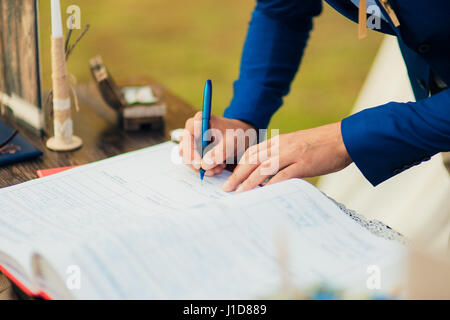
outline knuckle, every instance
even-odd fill
[[[201,119],[202,117],[202,113],[203,112],[199,111],[195,114],[194,118],[197,120]]]
[[[309,146],[309,144],[307,142],[303,141],[300,144],[299,142],[296,149],[298,153],[302,154],[308,150]]]
[[[185,130],[182,135],[182,139],[179,140],[181,140],[180,143],[181,146],[184,147],[188,145],[192,142],[191,135],[189,132],[190,131]]]
[[[258,145],[254,145],[252,146],[247,149],[247,153],[251,155],[252,154],[253,154],[257,153],[258,149]]]
[[[242,163],[250,162],[250,158],[252,157],[253,153],[251,152],[250,148],[246,150],[243,155],[240,162],[242,161]]]
[[[258,163],[258,157],[259,153],[256,146],[248,149],[247,154],[247,159],[250,164],[254,164]]]
[[[258,160],[258,155],[256,152],[255,154],[251,154],[248,160],[248,164],[254,165],[258,164],[259,158]]]
[[[266,169],[271,167],[272,165],[272,160],[268,159],[270,160],[267,160],[263,162],[262,161],[261,167],[262,169]]]
[[[193,118],[190,118],[186,120],[185,124],[185,128],[189,130],[190,130],[190,129],[192,126],[193,122]]]
[[[238,165],[242,165],[248,163],[249,161],[248,162],[249,157],[249,153],[246,151],[239,160],[238,163]]]

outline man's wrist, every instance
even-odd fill
[[[341,158],[345,167],[352,163],[353,161],[350,156],[349,152],[348,152],[346,147],[344,141],[341,128],[341,121],[340,121],[336,123],[337,125],[337,141],[338,153],[340,160]]]

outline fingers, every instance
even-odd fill
[[[257,161],[257,153],[255,157],[256,146],[252,146],[245,152],[232,174],[224,184],[222,188],[223,191],[228,192],[234,191],[241,182],[248,178],[252,171],[256,169],[260,165]]]
[[[218,143],[218,144],[205,154],[201,162],[201,167],[205,170],[210,170],[216,167],[220,164],[220,165],[224,163],[226,159],[226,157],[225,153],[226,153],[224,141],[223,140]]]
[[[217,175],[222,173],[226,166],[226,164],[222,164],[218,166],[215,169],[215,174]]]
[[[179,153],[182,158],[183,163],[189,166],[195,170],[200,169],[201,159],[200,155],[197,151],[195,140],[194,138],[188,130],[184,130],[184,131],[180,139]]]
[[[188,119],[185,124],[185,128],[193,137],[197,139],[201,136],[202,113],[203,112],[197,112],[194,116],[194,117]]]
[[[260,144],[250,147],[245,153],[230,177],[222,187],[223,191],[228,192],[234,191],[240,184],[247,180],[256,169],[263,163],[265,164],[252,178],[246,187],[254,186],[252,188],[258,185],[264,180],[261,175],[261,171],[265,170],[266,166],[270,165],[274,161],[279,162],[278,154],[273,154],[273,159],[272,161],[268,161],[271,157],[271,144],[268,140]]]
[[[276,173],[271,170],[271,168],[278,168],[279,164],[279,157],[275,157],[270,159],[263,162],[251,173],[247,179],[240,184],[236,191],[237,193],[247,191],[252,189],[262,184],[265,180],[271,176]]]
[[[180,140],[179,152],[182,157],[184,163],[190,166],[195,170],[204,169],[206,176],[212,176],[221,173],[224,168],[228,158],[233,159],[236,157],[236,153],[235,138],[233,134],[228,140],[225,134],[226,130],[244,130],[239,126],[244,126],[241,124],[237,124],[231,120],[226,119],[212,115],[210,121],[210,127],[205,138],[211,143],[201,152],[200,146],[202,134],[202,112],[197,112],[194,116],[186,121],[185,126],[185,131]],[[241,140],[237,139],[239,144]]]
[[[205,176],[210,177],[217,175],[222,173],[226,165],[225,164],[221,164],[205,172]]]
[[[196,144],[196,140],[201,134],[201,124],[202,112],[197,112],[194,117],[188,119],[185,124],[185,129],[183,133],[180,138],[179,153],[182,157],[183,163],[187,165],[193,169],[197,171],[200,169],[201,157],[197,150]]]
[[[205,149],[202,161],[201,166],[204,170],[210,170],[217,167],[222,164],[226,162],[227,156],[230,156],[227,154],[226,139],[223,135],[223,131],[217,128],[219,125],[216,117],[212,115],[211,118],[211,128],[209,131],[209,137],[211,144]],[[233,153],[231,156],[234,156],[234,151]]]
[[[266,186],[294,178],[299,177],[302,175],[302,165],[301,163],[298,163],[291,165],[280,171],[273,177],[272,177],[266,185]]]

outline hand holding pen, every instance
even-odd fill
[[[220,174],[225,168],[227,158],[235,158],[246,150],[236,150],[236,145],[234,139],[227,139],[226,130],[232,130],[236,132],[244,132],[253,127],[245,122],[235,119],[230,119],[211,114],[211,107],[212,87],[210,79],[205,85],[203,104],[203,112],[198,112],[186,121],[185,128],[180,140],[179,153],[182,158],[183,163],[187,165],[196,171],[204,171],[200,175],[201,178],[205,176],[210,177]],[[214,137],[214,146],[210,146],[211,140],[208,134],[208,129],[214,129],[222,135]],[[231,151],[231,155],[226,153]]]

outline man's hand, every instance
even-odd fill
[[[339,122],[311,129],[281,135],[248,148],[231,176],[223,186],[223,191],[230,192],[235,190],[239,192],[246,191],[254,188],[262,183],[268,178],[272,177],[266,185],[272,184],[293,178],[299,178],[312,177],[338,171],[348,166],[352,161],[346,149],[343,141]]]
[[[248,124],[239,120],[232,119],[211,115],[210,124],[212,139],[212,144],[208,146],[204,155],[203,160],[200,154],[201,150],[201,140],[202,112],[198,112],[195,116],[186,121],[184,133],[181,137],[179,148],[179,152],[183,159],[183,163],[187,164],[193,169],[197,171],[203,167],[206,176],[213,176],[222,172],[226,165],[227,159],[239,157],[244,153],[249,144],[256,142],[256,131]],[[245,138],[245,132],[249,133],[249,128],[255,135],[254,141]],[[242,143],[237,142],[242,139],[246,142]]]

